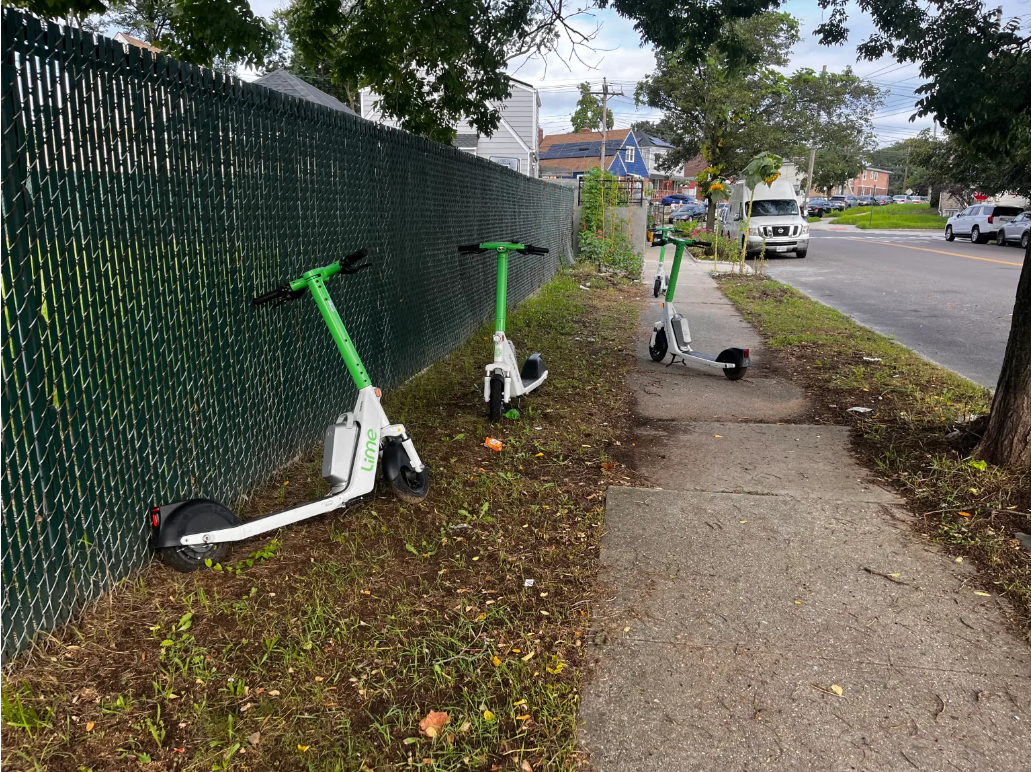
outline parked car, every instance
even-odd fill
[[[1000,227],[1006,225],[1022,213],[1020,207],[989,204],[982,204],[969,207],[947,219],[945,230],[945,237],[946,241],[952,241],[958,236],[964,236],[969,237],[972,243],[982,243],[996,236]]]
[[[807,209],[807,216],[822,217],[837,210],[826,198],[812,198],[808,200]]]
[[[878,205],[887,205],[892,203],[892,198],[886,195],[878,195],[873,197]]]
[[[876,202],[875,198],[871,195],[862,195],[857,197],[856,201],[858,206],[875,206]]]
[[[1031,235],[1031,210],[1022,212],[1011,220],[998,230],[996,237],[997,245],[1004,246],[1008,244],[1018,243],[1020,247],[1026,249]]]
[[[903,204],[907,203],[907,197],[904,195],[896,195],[892,197],[892,203],[899,204]]]
[[[851,208],[857,205],[857,200],[855,196],[851,195],[836,195],[831,197],[831,202],[841,202],[843,205],[843,209]]]
[[[917,195],[907,196],[907,203],[928,203],[928,198]]]
[[[664,206],[676,205],[678,206],[684,203],[695,203],[695,200],[693,196],[686,194],[671,194],[662,198],[661,203]]]
[[[669,222],[672,223],[683,221],[689,221],[703,217],[706,211],[706,205],[698,203],[689,203],[684,205],[669,217]]]
[[[798,259],[806,257],[810,239],[809,226],[802,217],[792,184],[788,180],[781,178],[769,185],[759,184],[753,193],[742,181],[733,186],[728,208],[720,213],[722,232],[733,241],[745,245],[748,254],[756,254],[765,247],[767,253],[793,252]],[[749,221],[747,210],[751,201],[751,217]]]

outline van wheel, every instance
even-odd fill
[[[978,226],[973,226],[970,235],[970,243],[981,243],[982,240],[980,231]]]
[[[798,258],[805,258],[807,255],[807,250],[796,250],[795,255]]]
[[[945,240],[949,242],[955,241],[953,240],[956,238],[951,225],[948,225],[945,230]]]

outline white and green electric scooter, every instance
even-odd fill
[[[305,272],[300,278],[253,299],[256,306],[274,302],[279,305],[310,292],[358,390],[357,403],[352,411],[341,415],[326,429],[322,473],[330,488],[329,494],[321,499],[242,522],[228,507],[209,499],[194,499],[152,507],[151,514],[154,547],[165,563],[182,572],[191,572],[206,564],[221,561],[228,553],[230,544],[340,508],[372,492],[375,486],[378,467],[382,463],[384,475],[401,499],[418,502],[428,494],[428,473],[403,425],[391,423],[380,404],[381,390],[373,386],[325,285],[325,280],[338,273],[350,276],[371,265],[361,261],[369,255],[364,249],[327,266]]]
[[[677,245],[663,304],[663,319],[655,324],[649,340],[649,352],[653,361],[661,362],[669,352],[672,356],[671,365],[680,358],[684,364],[689,360],[722,370],[724,375],[731,380],[742,379],[750,365],[749,348],[726,348],[716,357],[695,351],[690,347],[691,337],[687,319],[676,311],[673,302],[678,276],[684,252],[688,245],[708,245],[708,242],[669,236],[666,240]]]
[[[475,254],[491,251],[496,252],[498,261],[493,362],[487,365],[484,381],[484,399],[489,405],[490,421],[500,422],[508,403],[537,389],[547,378],[548,372],[539,353],[531,354],[520,369],[514,345],[506,336],[508,252],[517,252],[538,255],[549,254],[549,249],[526,244],[507,242],[486,242],[484,243],[459,246],[458,251],[462,254]]]
[[[658,265],[653,287],[653,297],[658,298],[660,294],[665,293],[668,286],[668,277],[664,271],[664,259],[666,246],[669,241],[668,234],[675,231],[675,226],[661,226],[653,228],[653,234],[658,234],[658,239],[653,236],[653,244],[654,246],[657,239],[661,245]]]

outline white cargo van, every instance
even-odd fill
[[[767,253],[793,253],[801,259],[807,255],[809,240],[809,227],[801,213],[791,182],[783,177],[774,181],[772,185],[761,184],[757,186],[752,205],[752,217],[748,224],[747,210],[752,191],[741,181],[733,186],[728,208],[720,215],[724,234],[740,245],[747,237],[747,251],[750,255],[760,252],[765,241]]]

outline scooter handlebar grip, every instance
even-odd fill
[[[340,261],[340,265],[345,268],[350,267],[361,260],[369,256],[370,253],[367,247],[362,249],[347,256]]]
[[[271,302],[284,296],[284,294],[288,291],[288,287],[282,286],[271,291],[259,296],[255,296],[252,300],[253,305],[258,306],[266,303]]]
[[[479,253],[485,251],[485,250],[481,248],[480,244],[471,244],[469,245],[460,245],[458,248],[458,252],[464,254],[470,254]]]
[[[525,245],[525,252],[530,254],[543,255],[547,254],[551,251],[547,248],[542,247],[538,247],[531,245]]]

